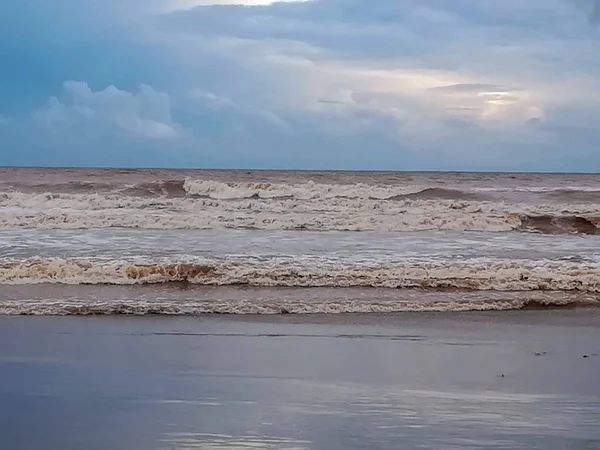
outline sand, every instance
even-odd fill
[[[520,449],[599,449],[600,443],[600,316],[598,310],[579,310],[470,313],[415,313],[391,315],[140,317],[0,317],[0,448],[21,450],[192,449],[446,449],[471,448]]]

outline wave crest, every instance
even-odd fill
[[[4,261],[0,266],[0,284],[24,284],[47,283],[72,284],[112,284],[116,285],[184,282],[201,285],[239,285],[273,287],[363,287],[478,290],[513,291],[563,291],[600,292],[600,267],[572,262],[515,261],[480,263],[442,263],[410,262],[399,264],[368,266],[357,264],[306,263],[299,265],[286,260],[257,263],[248,261],[216,261],[200,264],[177,263],[159,264],[134,264],[122,261],[97,262],[56,259],[19,261]]]
[[[533,231],[545,234],[577,234],[596,235],[600,234],[600,216],[587,216],[575,215],[563,216],[541,215],[537,216],[533,215],[523,215],[518,216],[521,223],[521,229],[525,231]]]
[[[215,181],[186,178],[182,187],[188,195],[223,200],[234,200],[255,198],[262,199],[278,199],[287,198],[299,200],[340,199],[387,200],[420,199],[471,200],[485,200],[490,198],[480,193],[436,187],[413,185],[403,186],[383,185],[379,186],[360,183],[354,184],[321,184],[310,181],[299,184],[281,184],[260,182],[238,183],[227,183]]]
[[[158,265],[136,266],[129,266],[124,268],[124,273],[129,279],[136,280],[152,280],[156,279],[160,282],[181,281],[192,281],[216,276],[216,269],[210,266],[187,264],[172,264],[170,265]]]
[[[490,202],[401,198],[391,201],[352,199],[335,197],[312,202],[287,198],[269,199],[246,198],[241,200],[222,200],[203,198],[150,198],[109,194],[44,194],[0,193],[0,227],[53,228],[105,228],[112,227],[158,229],[220,229],[225,228],[275,230],[350,231],[422,231],[426,230],[503,231],[526,231],[550,234],[578,233],[583,234],[600,234],[600,205],[586,205],[569,209],[561,205],[515,205]]]

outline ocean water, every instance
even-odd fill
[[[539,307],[600,307],[600,175],[221,171],[58,169],[0,169],[0,314],[183,314],[224,313],[245,314],[503,310]]]

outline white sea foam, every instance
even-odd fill
[[[25,284],[48,283],[73,284],[105,284],[124,285],[181,282],[202,285],[240,285],[278,287],[360,287],[454,289],[510,291],[565,291],[600,292],[600,265],[592,263],[578,263],[570,261],[509,261],[433,262],[411,261],[393,264],[380,264],[334,263],[306,260],[295,262],[287,258],[274,258],[268,262],[248,259],[206,261],[201,264],[180,263],[176,261],[165,262],[164,258],[155,262],[110,261],[50,259],[33,258],[26,260],[3,259],[0,265],[0,284]]]
[[[237,199],[254,197],[268,199],[289,197],[299,200],[331,199],[336,198],[365,199],[376,199],[383,200],[395,197],[418,193],[424,190],[428,186],[376,186],[360,183],[348,185],[320,184],[311,181],[299,184],[248,183],[226,183],[215,181],[186,178],[183,188],[190,195],[210,197],[216,199]]]
[[[376,199],[382,200],[421,193],[432,190],[441,191],[447,191],[451,190],[457,194],[482,193],[530,192],[528,193],[575,192],[600,193],[600,188],[587,186],[518,187],[472,187],[462,191],[457,188],[446,188],[422,184],[400,185],[371,185],[363,183],[349,184],[322,184],[311,181],[297,184],[268,183],[266,182],[228,183],[210,180],[200,180],[187,177],[184,182],[183,188],[189,195],[203,196],[218,199],[235,199],[255,197],[269,199],[269,198],[288,197],[306,200],[337,198]]]
[[[327,197],[319,184],[320,197],[316,199],[281,198],[279,191],[270,199],[247,198],[236,190],[231,197],[242,196],[237,200],[223,200],[208,198],[156,198],[123,196],[115,194],[30,194],[16,192],[0,194],[0,227],[59,228],[99,228],[114,227],[168,229],[197,229],[250,228],[270,230],[285,230],[308,229],[312,230],[393,231],[450,230],[493,231],[528,230],[544,232],[578,232],[595,234],[600,214],[600,204],[568,205],[564,204],[516,205],[499,202],[433,199],[403,199],[394,201],[373,199],[370,191],[368,198]],[[226,191],[224,182],[208,184]],[[211,190],[203,184],[205,194]],[[250,192],[260,190],[254,186]],[[227,196],[220,191],[219,196]]]

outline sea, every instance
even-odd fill
[[[189,450],[193,449],[316,450],[600,449],[600,175],[525,174],[4,168],[0,170],[0,449],[13,450]]]
[[[503,310],[543,307],[600,307],[600,175],[462,173],[343,172],[0,168],[0,314],[161,314],[194,315],[206,313],[248,314]]]

